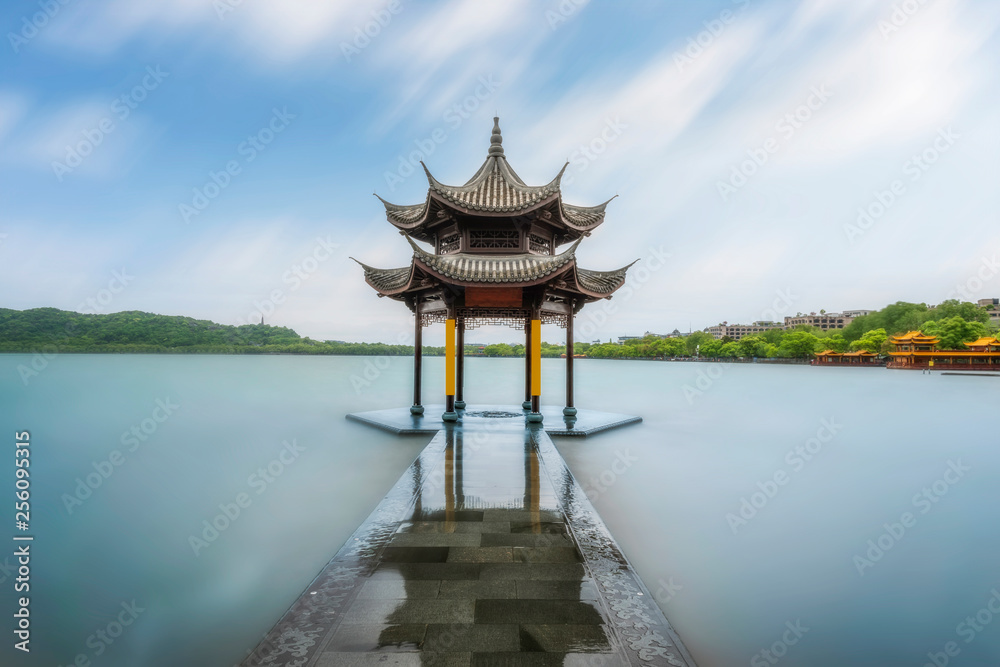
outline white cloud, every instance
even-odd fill
[[[147,145],[154,126],[140,111],[132,111],[123,119],[105,99],[89,98],[70,102],[56,108],[45,111],[37,111],[35,116],[20,123],[16,135],[11,136],[1,159],[7,164],[47,172],[55,182],[82,177],[91,178],[106,178],[120,175],[135,154]]]
[[[112,54],[134,40],[167,39],[185,31],[198,30],[213,43],[234,41],[242,53],[258,62],[269,61],[284,64],[312,55],[322,48],[326,53],[326,63],[342,59],[338,43],[354,36],[353,28],[363,29],[376,18],[371,14],[385,11],[387,0],[327,0],[320,2],[309,0],[174,0],[170,2],[133,2],[129,0],[111,0],[106,2],[79,3],[66,9],[43,35],[48,44],[57,48],[70,47],[103,56]]]
[[[22,119],[29,110],[30,105],[26,96],[17,92],[6,90],[0,90],[0,142],[2,142]]]

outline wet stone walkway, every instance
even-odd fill
[[[526,428],[522,419],[500,419],[440,430],[385,498],[243,664],[329,667],[379,665],[503,666],[695,665],[543,430]]]

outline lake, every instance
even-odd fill
[[[556,444],[630,559],[702,667],[738,665],[927,665],[997,665],[1000,661],[1000,586],[997,425],[1000,379],[870,369],[584,360],[577,362],[577,406],[642,415],[644,423],[584,439],[556,438]],[[59,355],[24,383],[17,370],[31,355],[0,355],[0,420],[9,443],[0,469],[6,494],[14,493],[13,431],[30,430],[32,457],[32,653],[26,657],[4,642],[2,664],[69,665],[81,657],[101,666],[218,666],[238,663],[348,538],[430,438],[396,437],[344,419],[345,413],[410,404],[411,361],[406,358],[259,356]],[[465,398],[471,403],[519,403],[523,398],[523,360],[469,358]],[[14,602],[11,546],[0,553],[0,585],[4,636],[12,638]],[[563,401],[563,361],[543,361],[543,401]],[[425,401],[440,402],[444,360],[425,359]],[[7,501],[0,515],[13,536],[14,507]]]

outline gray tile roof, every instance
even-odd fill
[[[584,207],[561,203],[562,213],[564,221],[574,227],[581,229],[587,229],[594,228],[601,224],[604,220],[606,207],[614,197],[599,205],[590,207]]]
[[[560,180],[565,170],[565,166],[549,184],[541,186],[528,186],[515,174],[503,156],[491,155],[472,179],[463,186],[450,186],[441,183],[425,168],[431,191],[452,203],[468,210],[491,212],[515,213],[533,207],[551,196],[559,193]]]
[[[562,223],[575,232],[589,231],[603,223],[607,202],[593,207],[585,207],[562,203],[560,186],[562,177],[569,163],[567,162],[553,180],[546,185],[536,186],[527,185],[512,168],[505,157],[498,122],[496,118],[488,157],[474,175],[464,185],[456,186],[443,184],[432,175],[426,165],[422,164],[429,183],[428,197],[423,203],[410,205],[393,204],[379,197],[385,207],[388,220],[397,227],[425,238],[417,232],[428,220],[432,195],[457,208],[471,212],[519,214],[556,201]]]
[[[576,249],[579,241],[564,252],[554,256],[535,255],[531,254],[501,255],[457,253],[442,255],[436,255],[423,250],[410,239],[414,252],[414,259],[419,261],[435,272],[450,279],[460,282],[491,283],[524,283],[536,281],[559,271],[574,261]]]
[[[627,271],[635,262],[619,269],[611,271],[596,271],[579,268],[576,269],[577,281],[580,286],[586,290],[597,294],[608,295],[614,292],[624,284]]]
[[[412,265],[400,268],[386,269],[380,269],[366,265],[355,259],[355,261],[364,268],[366,282],[367,282],[380,293],[394,293],[402,290],[409,284],[412,271]]]
[[[613,271],[596,271],[579,268],[575,262],[575,252],[579,244],[579,240],[564,252],[554,256],[545,256],[528,254],[508,255],[491,255],[459,253],[444,255],[438,255],[425,251],[407,237],[413,249],[413,261],[410,266],[388,269],[379,269],[357,262],[364,268],[366,281],[381,294],[396,294],[406,291],[411,283],[416,262],[447,280],[458,283],[499,284],[520,285],[534,283],[570,270],[580,290],[592,296],[601,297],[610,295],[624,284],[629,265]]]

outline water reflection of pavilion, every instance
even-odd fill
[[[592,581],[586,574],[581,554],[573,542],[561,511],[556,489],[540,469],[539,454],[527,429],[521,434],[492,434],[483,441],[466,443],[462,429],[446,430],[442,465],[435,467],[438,474],[425,475],[423,465],[413,467],[414,503],[412,513],[386,551],[391,564],[381,576],[394,573],[402,585],[402,596],[386,615],[375,648],[421,649],[422,664],[446,664],[450,654],[469,652],[511,653],[544,652],[552,658],[561,653],[615,653]],[[428,577],[439,577],[437,601],[450,600],[451,610],[441,610],[441,618],[428,617]],[[504,441],[520,436],[522,447],[512,447]],[[417,620],[430,620],[423,629]]]

